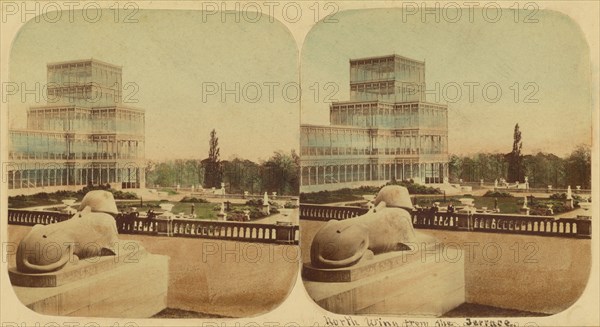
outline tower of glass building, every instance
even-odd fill
[[[13,194],[37,192],[43,190],[63,189],[70,186],[77,187],[89,184],[110,184],[115,188],[144,188],[144,157],[145,125],[144,110],[122,105],[122,68],[117,66],[94,59],[87,59],[47,64],[47,105],[30,107],[27,112],[27,128],[23,130],[10,130],[9,151],[8,180],[9,188]]]
[[[379,185],[393,179],[414,181],[428,184],[443,183],[448,175],[447,106],[427,102],[425,96],[425,62],[414,60],[396,55],[355,59],[350,60],[350,101],[335,102],[330,105],[330,125],[301,125],[301,191],[305,192],[336,189],[364,185]]]

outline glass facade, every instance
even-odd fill
[[[425,63],[395,55],[391,56],[350,60],[350,101],[371,101],[376,100],[388,102],[425,101]]]
[[[49,102],[56,105],[73,105],[83,107],[92,107],[113,106],[121,102],[122,77],[121,68],[116,66],[94,60],[47,64],[47,76],[48,80],[47,87],[47,91]]]
[[[447,106],[427,102],[423,91],[425,86],[425,63],[395,55],[390,56],[350,60],[350,101],[332,103],[330,107],[330,126],[301,125],[301,179],[302,191],[340,188],[349,186],[338,184],[343,183],[387,181],[391,179],[413,179],[422,183],[442,183],[447,175],[448,163]]]
[[[86,60],[52,64],[48,64],[48,94],[62,94],[61,100],[64,104],[56,104],[51,98],[46,106],[29,108],[27,116],[27,130],[11,130],[9,134],[9,166],[8,173],[9,189],[36,188],[50,186],[56,186],[116,183],[125,188],[144,187],[145,129],[145,115],[143,110],[121,106],[120,99],[121,68],[116,66],[93,60]],[[89,92],[96,89],[110,95],[105,102],[90,101]]]

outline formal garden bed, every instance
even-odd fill
[[[429,208],[436,204],[441,208],[446,208],[450,203],[455,207],[462,207],[461,199],[468,198],[473,199],[476,208],[480,209],[485,208],[491,211],[497,207],[501,213],[516,214],[521,214],[526,195],[514,197],[509,193],[491,191],[482,196],[474,196],[469,194],[449,196],[424,194],[411,194],[411,200],[416,207],[425,208]],[[530,215],[550,215],[550,208],[552,208],[553,215],[561,214],[572,210],[579,207],[579,201],[585,200],[577,195],[573,195],[573,208],[570,208],[567,204],[565,193],[556,193],[544,198],[527,195],[527,206],[530,210]],[[356,193],[350,192],[346,189],[339,193],[331,192],[335,195],[327,198],[331,202],[321,201],[315,201],[310,204],[323,204],[341,202],[346,202],[346,206],[366,207],[367,202],[362,195],[372,194],[370,189],[362,193],[353,189]],[[310,193],[317,194],[322,192]]]
[[[80,202],[86,193],[92,190],[105,190],[111,192],[116,200],[132,200],[139,199],[135,193],[112,189],[109,184],[105,185],[94,185],[96,186],[89,185],[84,187],[78,191],[59,191],[50,193],[42,192],[31,195],[26,195],[8,196],[8,204],[9,208],[25,208],[29,207],[58,205],[62,204],[62,200],[69,199],[74,199]]]
[[[375,195],[384,185],[380,187],[372,186],[362,186],[358,188],[350,189],[352,188],[345,188],[333,191],[324,191],[305,193],[300,193],[300,202],[307,204],[321,204],[353,201],[362,200],[364,195]],[[390,181],[385,185],[400,185],[406,187],[411,195],[414,194],[443,194],[440,190],[436,188],[430,187],[415,183],[412,179],[408,181]]]
[[[171,202],[166,200],[120,203],[118,205],[119,210],[125,212],[130,212],[134,210],[146,215],[149,211],[153,211],[156,215],[164,211],[160,208],[162,203],[170,203],[174,205],[171,211],[174,215],[185,218],[192,218],[206,220],[218,220],[222,205],[228,221],[247,221],[246,212],[251,220],[261,219],[279,213],[280,208],[290,208],[294,206],[288,202],[282,206],[273,201],[269,201],[270,207],[269,214],[263,213],[263,200],[249,200],[242,204],[228,202],[218,203],[210,202],[204,199],[195,197],[185,197],[178,202]],[[194,214],[192,217],[192,209]]]

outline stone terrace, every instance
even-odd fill
[[[122,241],[133,240],[138,241],[151,253],[170,256],[169,271],[169,288],[167,302],[169,308],[233,317],[251,317],[268,312],[283,302],[293,287],[299,268],[299,246],[228,241],[224,240],[122,234],[118,236]],[[28,226],[8,225],[9,242],[17,242],[32,228]],[[15,265],[15,255],[9,255],[8,259],[9,267]],[[132,283],[135,283],[135,276],[131,276]],[[139,285],[142,289],[145,285]]]

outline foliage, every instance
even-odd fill
[[[320,204],[328,203],[343,202],[364,199],[361,195],[366,193],[360,191],[357,189],[344,188],[339,190],[333,191],[322,191],[306,193],[300,193],[300,199],[301,203],[305,203]]]
[[[298,207],[295,202],[290,201],[286,201],[284,205],[284,208],[292,209],[294,208],[298,208]]]
[[[252,161],[246,159],[234,158],[233,160],[223,161],[223,182],[225,182],[228,187],[228,193],[241,194],[246,191],[250,193],[260,192],[262,190],[261,170],[261,165]]]
[[[367,186],[363,186],[354,189],[346,188],[333,191],[323,191],[307,193],[300,193],[300,199],[301,203],[323,204],[327,203],[344,202],[362,200],[364,195],[370,194],[375,195],[383,187]],[[385,185],[400,185],[406,187],[410,194],[439,194],[443,193],[439,189],[430,187],[415,183],[411,180],[405,181],[398,181],[392,180]]]
[[[520,182],[524,182],[524,177],[527,176],[530,188],[546,188],[549,184],[556,188],[566,188],[569,184],[573,187],[580,185],[582,189],[589,189],[591,185],[591,150],[589,146],[579,145],[569,156],[562,158],[550,153],[539,152],[522,156],[522,173]],[[449,161],[450,182],[457,182],[461,179],[465,182],[478,182],[482,179],[489,183],[501,178],[511,181],[508,175],[508,169],[510,154],[506,155],[495,153],[480,153],[466,156],[451,155]]]
[[[539,201],[532,205],[528,205],[530,208],[530,215],[549,215],[549,210],[548,205],[551,204],[552,206],[552,210],[554,214],[558,214],[566,212],[571,210],[566,206],[564,202],[560,201],[553,201],[546,200],[542,201]]]
[[[393,180],[387,183],[386,185],[398,185],[406,187],[408,190],[409,194],[440,194],[442,193],[439,189],[415,183],[412,179],[410,180],[400,181],[400,182]]]
[[[197,160],[189,159],[184,160],[180,159],[159,162],[149,161],[146,168],[146,184],[151,187],[184,185],[195,185],[202,184],[204,177],[203,168],[199,171],[199,165]]]
[[[171,188],[161,188],[157,190],[160,192],[164,192],[168,194],[169,195],[177,195],[178,193],[177,191]]]
[[[214,188],[221,188],[221,181],[226,184],[227,192],[233,194],[241,194],[246,191],[252,194],[257,194],[276,192],[281,195],[298,195],[299,188],[300,158],[293,150],[287,154],[281,151],[274,152],[273,156],[265,161],[258,163],[245,159],[237,158],[219,161],[219,171],[222,177]],[[159,162],[152,162],[147,172],[147,184],[152,187],[163,186],[172,187],[179,184],[183,186],[196,185],[198,179],[204,182],[205,172],[210,171],[211,165],[207,159],[202,161],[202,172],[198,171],[197,160],[189,159],[185,160],[174,160]],[[203,184],[208,187],[207,183]]]
[[[222,177],[222,168],[220,160],[220,150],[218,144],[218,138],[216,135],[216,131],[213,129],[210,134],[209,147],[209,151],[208,158],[202,161],[204,168],[204,187],[207,188],[213,188],[211,187],[220,188],[221,187]]]
[[[513,197],[513,195],[512,194],[507,192],[495,191],[489,190],[482,196],[487,197],[496,197],[494,198],[503,197]]]
[[[502,177],[506,178],[507,172],[507,160],[504,154],[494,153],[479,153],[469,156],[464,156],[450,155],[449,166],[450,182],[459,182],[459,180],[463,180],[465,182],[479,182],[481,178],[489,182]]]
[[[262,206],[263,201],[261,200],[263,199],[249,199],[251,200],[247,200],[245,204],[248,206]]]
[[[137,195],[134,193],[112,189],[109,184],[92,185],[90,184],[75,192],[73,191],[60,190],[56,192],[49,193],[45,192],[41,192],[31,195],[20,195],[8,197],[9,207],[14,208],[20,208],[43,205],[61,204],[62,200],[70,198],[77,199],[78,201],[82,200],[85,194],[92,190],[105,190],[111,192],[115,199],[129,200],[138,199]]]
[[[279,194],[298,194],[299,190],[300,158],[293,149],[289,155],[281,151],[276,151],[273,156],[262,164],[261,180],[263,184],[263,189],[269,192],[276,192]]]
[[[184,196],[180,201],[180,202],[187,203],[208,203],[210,202],[206,200],[201,198],[192,197]]]
[[[578,145],[575,149],[565,160],[565,171],[567,183],[569,185],[580,186],[584,189],[591,189],[591,148],[586,145]]]
[[[555,193],[551,195],[550,196],[549,198],[553,200],[566,200],[567,198],[567,194],[565,193]]]

